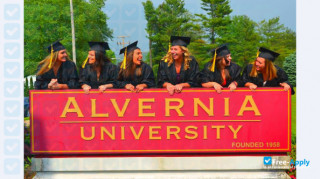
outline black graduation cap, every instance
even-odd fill
[[[190,43],[191,38],[190,37],[176,36],[171,36],[170,43],[171,41],[171,46],[175,46],[177,45],[187,47],[188,43],[189,45]]]
[[[280,54],[270,50],[263,47],[260,47],[259,49],[260,53],[259,53],[258,57],[261,57],[269,60],[273,62],[275,61],[275,60]]]
[[[48,46],[47,49],[48,49],[48,53],[51,53],[52,48],[53,50],[53,52],[59,51],[65,49],[65,48],[60,42],[60,40],[59,40],[57,41],[56,41]]]
[[[214,50],[213,51],[213,56],[215,52],[216,50],[217,56],[217,57],[224,56],[230,54],[230,52],[226,44],[224,44],[220,46]]]
[[[120,54],[124,53],[127,48],[127,54],[136,49],[138,49],[137,45],[138,41],[136,41],[132,43],[125,47],[121,49],[119,54]]]
[[[89,45],[91,50],[97,51],[101,51],[105,53],[106,50],[110,50],[109,46],[107,42],[88,42]]]

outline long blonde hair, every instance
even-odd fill
[[[126,69],[120,69],[118,77],[119,80],[123,80],[124,78],[128,78],[130,76],[134,75],[135,72],[136,76],[141,76],[142,72],[142,70],[141,66],[137,66],[133,61],[133,56],[135,49],[128,53],[126,59]],[[120,67],[122,65],[123,61],[120,63]]]
[[[265,59],[265,69],[267,76],[267,80],[274,80],[272,79],[277,78],[277,70],[272,61],[271,61],[267,59]],[[257,77],[258,73],[256,69],[255,61],[254,60],[253,65],[249,76],[253,77]]]
[[[187,48],[183,46],[178,46],[184,51],[183,55],[184,61],[184,70],[190,69],[189,68],[189,63],[191,62],[192,58],[191,59],[191,54],[188,49],[189,48]],[[168,64],[168,68],[174,61],[173,57],[172,59],[172,54],[168,51],[167,53],[161,60],[165,61],[167,58]]]
[[[48,67],[50,63],[51,58],[51,54],[49,54],[49,55],[45,57],[45,59],[40,62],[39,61],[39,65],[42,65],[40,69],[36,75],[41,75],[47,72],[51,69],[52,69],[58,57],[59,51],[57,51],[53,53],[52,64],[50,68],[48,68]]]

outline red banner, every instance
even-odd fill
[[[261,88],[253,92],[244,87],[232,92],[225,90],[220,94],[211,89],[184,89],[182,93],[171,96],[163,89],[149,89],[138,93],[134,93],[124,90],[108,90],[103,93],[92,90],[89,95],[80,90],[61,90],[57,91],[45,90],[30,90],[31,136],[31,148],[33,154],[109,154],[120,153],[124,154],[135,153],[208,153],[265,152],[269,153],[290,151],[291,137],[291,96],[290,91],[286,92],[281,88]]]

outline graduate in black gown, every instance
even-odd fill
[[[245,87],[249,87],[251,90],[255,90],[258,87],[283,87],[285,91],[288,91],[291,87],[291,93],[294,94],[294,91],[291,85],[288,81],[288,77],[285,71],[283,70],[279,67],[273,64],[275,60],[280,54],[265,48],[261,47],[260,46],[255,62],[246,66],[243,72],[242,79]]]
[[[205,65],[204,69],[200,72],[199,78],[200,84],[201,82],[202,87],[208,88],[212,88],[212,87],[220,94],[223,87],[227,87],[231,90],[229,91],[234,91],[238,86],[242,86],[241,73],[241,67],[231,61],[232,59],[230,52],[226,45],[223,45],[213,50],[213,59]]]
[[[88,94],[90,89],[99,89],[100,93],[107,89],[116,87],[116,82],[118,75],[118,69],[116,65],[112,64],[110,60],[106,55],[106,50],[110,50],[108,43],[104,42],[89,42],[90,50],[87,58],[84,62],[80,71],[80,78],[79,82],[83,90]]]
[[[120,50],[120,54],[124,54],[124,59],[120,64],[120,69],[118,77],[118,87],[120,88],[124,88],[130,91],[135,92],[139,92],[143,90],[145,88],[150,88],[155,87],[155,80],[153,72],[151,67],[147,64],[142,61],[143,56],[141,50],[137,46],[138,41],[135,42]]]
[[[171,36],[170,43],[171,41],[171,46],[169,46],[169,50],[165,57],[161,60],[159,65],[158,72],[158,87],[167,89],[170,95],[181,92],[183,88],[188,88],[197,86],[196,76],[199,71],[199,67],[197,62],[195,58],[191,56],[187,46],[190,42],[190,37],[175,36]]]
[[[54,90],[63,89],[75,89],[79,88],[78,80],[79,80],[77,71],[76,66],[71,60],[69,60],[67,52],[64,46],[58,41],[57,41],[48,46],[48,51],[50,54],[43,60],[39,63],[37,71],[35,85],[35,89],[50,89]]]

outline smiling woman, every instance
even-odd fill
[[[75,89],[79,87],[77,70],[75,64],[69,60],[65,47],[58,41],[57,41],[48,46],[48,51],[50,54],[43,60],[39,64],[36,79],[35,85],[35,89],[50,89],[54,90],[63,89]]]
[[[120,54],[124,54],[124,59],[120,64],[120,69],[118,77],[118,84],[117,84],[119,88],[124,88],[130,91],[135,92],[139,92],[143,90],[144,88],[148,88],[155,87],[155,81],[153,72],[151,67],[143,62],[142,59],[143,58],[142,53],[140,49],[137,45],[138,41],[135,42],[120,50]]]
[[[158,86],[162,88],[166,88],[170,95],[181,92],[183,88],[197,87],[196,76],[199,70],[199,67],[197,62],[193,56],[191,56],[187,46],[190,42],[190,37],[175,36],[171,36],[170,43],[171,41],[171,46],[168,52],[164,58],[160,62],[158,72]]]
[[[242,79],[245,87],[247,87],[251,89],[251,90],[255,90],[258,87],[283,87],[285,91],[287,91],[291,89],[291,94],[295,93],[292,86],[288,81],[288,77],[285,71],[279,67],[273,64],[273,63],[280,54],[270,50],[263,47],[260,47],[255,62],[254,60],[253,64],[249,64],[244,70],[242,75]]]
[[[88,53],[88,56],[80,70],[80,78],[79,82],[82,88],[87,95],[90,89],[98,89],[101,93],[107,89],[114,88],[116,87],[116,81],[118,73],[118,69],[117,69],[116,65],[112,64],[110,60],[106,55],[106,50],[109,50],[109,46],[107,42],[89,42],[90,50]]]

